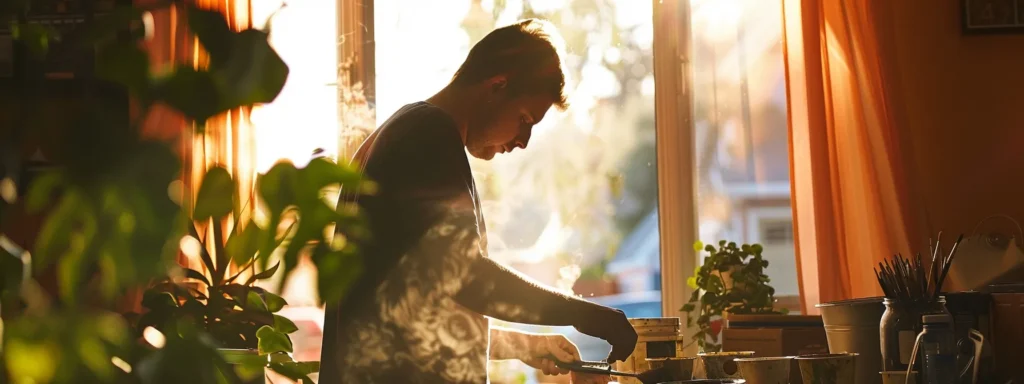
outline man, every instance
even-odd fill
[[[358,202],[368,217],[374,241],[363,249],[364,272],[342,303],[327,306],[320,383],[485,383],[487,359],[518,359],[547,373],[567,373],[555,367],[554,361],[578,361],[578,349],[562,336],[528,334],[488,328],[488,317],[519,323],[576,327],[580,332],[607,340],[613,346],[609,360],[624,360],[632,351],[638,337],[622,312],[555,292],[487,258],[485,225],[466,153],[488,161],[497,154],[527,148],[533,128],[552,106],[565,109],[565,77],[551,24],[538,20],[528,20],[493,31],[474,46],[448,86],[426,101],[406,105],[385,122],[361,146],[354,159],[380,188],[374,196],[342,196],[342,203]]]

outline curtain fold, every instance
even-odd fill
[[[249,206],[250,211],[253,203],[256,170],[255,133],[249,120],[251,108],[241,108],[229,111],[208,120],[202,134],[195,134],[194,127],[179,114],[167,107],[158,105],[154,107],[144,121],[144,131],[150,135],[177,140],[183,161],[181,191],[182,203],[187,210],[193,203],[206,170],[214,166],[223,166],[238,180],[240,204]],[[150,13],[148,27],[151,32],[145,43],[154,71],[159,72],[169,70],[175,64],[190,64],[197,68],[205,67],[208,62],[207,54],[188,31],[186,22],[178,10],[173,7],[167,7]],[[230,27],[237,31],[249,28],[252,24],[252,5],[250,0],[193,0],[198,7],[220,11],[225,15]],[[183,265],[202,271],[202,266],[196,261],[179,255],[179,262]],[[136,0],[139,5],[152,0]]]
[[[891,9],[886,0],[783,0],[787,86],[789,109],[791,179],[801,296],[805,313],[817,313],[816,303],[860,297],[878,296],[881,292],[872,268],[881,260],[898,252],[908,255],[912,249],[917,250],[923,233],[922,204],[911,199],[913,183],[908,179],[906,145],[899,130],[902,106],[896,68],[896,54],[888,42],[892,37]]]

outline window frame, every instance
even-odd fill
[[[697,254],[692,245],[698,240],[695,144],[695,135],[692,87],[693,79],[691,33],[689,0],[653,0],[653,53],[655,87],[655,109],[658,204],[663,317],[686,316],[680,310],[694,290],[685,283],[697,264]],[[697,350],[692,342],[685,352],[692,354]],[[691,329],[682,332],[685,336],[694,333]]]

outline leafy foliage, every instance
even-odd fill
[[[340,299],[359,272],[357,244],[368,236],[357,208],[335,209],[320,198],[323,188],[339,184],[347,190],[372,190],[355,168],[318,158],[302,168],[282,162],[257,179],[258,200],[251,203],[268,219],[259,221],[241,214],[236,182],[223,167],[207,171],[192,212],[184,212],[170,189],[182,174],[175,143],[142,136],[141,120],[128,122],[126,110],[86,97],[89,107],[61,112],[74,115],[74,125],[52,129],[46,124],[53,121],[34,96],[19,100],[26,108],[17,108],[16,139],[42,141],[62,166],[42,173],[27,185],[28,192],[21,203],[45,218],[32,253],[32,278],[12,285],[6,276],[0,294],[18,299],[17,307],[3,303],[6,332],[0,322],[5,372],[14,382],[65,383],[86,381],[100,383],[237,383],[247,377],[215,350],[223,347],[256,349],[265,359],[255,368],[269,367],[290,378],[303,378],[320,367],[315,363],[294,362],[287,354],[293,349],[288,334],[297,330],[294,323],[276,314],[286,303],[283,298],[253,285],[278,273],[287,275],[298,263],[300,254],[309,254],[320,271],[319,287],[325,300]],[[16,21],[32,7],[32,0],[17,0],[0,5],[0,22],[12,22],[16,42],[38,61],[54,54],[55,41],[63,50],[96,51],[95,79],[84,79],[90,88],[108,89],[112,83],[125,89],[140,103],[142,117],[156,103],[171,106],[193,123],[199,135],[207,119],[224,111],[274,100],[283,86],[290,70],[267,42],[269,31],[256,29],[233,31],[220,13],[175,0],[158,1],[148,6],[122,6],[68,34]],[[157,74],[150,71],[149,56],[141,49],[139,28],[144,11],[175,6],[210,57],[207,69],[181,64]],[[133,340],[131,326],[120,316],[104,309],[129,289],[151,283],[155,279],[162,279],[147,291],[142,302],[148,311],[137,318],[137,334],[147,329],[160,335],[160,342]],[[198,241],[205,271],[183,270],[174,263],[184,238]],[[58,295],[51,298],[36,280],[48,270],[56,271]],[[0,217],[0,237],[15,224]],[[3,207],[16,201],[5,193]]]
[[[744,314],[761,314],[784,313],[773,309],[775,289],[769,285],[770,279],[764,272],[764,268],[768,266],[768,261],[762,257],[763,247],[759,244],[743,244],[738,247],[736,243],[721,240],[717,249],[712,244],[705,245],[698,241],[694,246],[694,250],[709,252],[702,265],[695,270],[695,274],[686,281],[694,290],[688,303],[682,307],[681,311],[687,312],[687,327],[697,325],[699,329],[692,337],[702,351],[709,352],[719,351],[721,346],[718,342],[721,328],[720,324],[723,313]]]

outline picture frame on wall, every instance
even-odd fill
[[[982,34],[1024,34],[1024,0],[960,0],[961,10],[962,32],[969,35]]]

